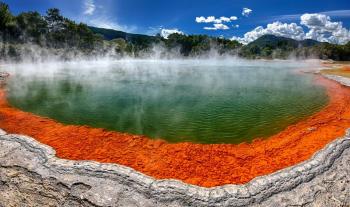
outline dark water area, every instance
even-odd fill
[[[295,71],[309,66],[305,64],[285,61],[191,61],[124,61],[105,63],[84,63],[31,66],[20,65],[12,67],[12,75],[8,82],[8,98],[11,105],[20,109],[53,119],[66,124],[85,125],[134,134],[141,134],[154,138],[161,138],[171,142],[178,142],[187,141],[199,143],[238,143],[251,140],[258,137],[268,137],[305,118],[322,109],[329,101],[324,87],[314,84],[313,80],[315,76],[308,74],[300,74]]]

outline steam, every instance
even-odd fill
[[[291,73],[294,69],[318,67],[318,63],[311,61],[306,62],[281,60],[269,61],[256,60],[252,61],[229,58],[199,59],[146,59],[125,58],[118,60],[105,58],[96,60],[56,61],[37,63],[20,63],[3,65],[0,70],[5,70],[11,73],[11,77],[8,82],[9,98],[11,104],[25,110],[57,119],[62,122],[70,124],[87,124],[92,126],[138,134],[146,134],[153,137],[171,138],[180,133],[185,141],[207,137],[211,138],[208,143],[219,143],[231,136],[239,136],[233,132],[216,135],[217,129],[223,129],[228,126],[237,127],[238,133],[243,133],[241,126],[238,122],[249,123],[249,117],[242,116],[240,111],[250,110],[255,111],[259,114],[264,112],[266,103],[260,101],[260,97],[268,97],[268,101],[271,106],[281,101],[279,94],[288,94],[281,97],[287,98],[290,94],[301,93],[303,98],[308,92],[302,91],[303,87],[310,91],[310,78]],[[268,127],[269,123],[259,119],[260,127]],[[249,129],[242,138],[254,138]],[[236,117],[238,123],[232,123],[230,116]],[[228,114],[222,114],[221,110],[229,110]],[[316,96],[308,99],[318,100]],[[289,103],[294,105],[293,101],[284,101]],[[308,103],[304,107],[311,107]],[[239,103],[244,100],[246,104]]]
[[[210,50],[197,54],[192,54],[185,58],[181,52],[180,46],[169,49],[161,44],[154,44],[147,50],[138,52],[138,54],[121,54],[115,51],[115,48],[106,48],[88,55],[78,50],[44,48],[34,44],[27,44],[15,45],[15,46],[0,42],[0,56],[1,54],[0,65],[9,64],[13,65],[18,64],[38,64],[49,65],[53,63],[60,65],[65,64],[72,64],[80,62],[82,64],[90,62],[107,64],[117,62],[127,62],[144,60],[142,61],[170,61],[168,62],[177,61],[203,61],[207,63],[216,62],[214,63],[223,62],[235,65],[244,62],[248,63],[259,62],[259,59],[255,60],[249,60],[239,57],[234,50],[230,53],[221,53],[215,46],[211,46]],[[317,55],[308,54],[309,59],[300,59],[295,53],[291,53],[285,61],[300,61],[309,65],[320,64],[321,60],[318,59]],[[281,59],[266,59],[266,61],[275,61],[273,60],[281,61]],[[15,53],[15,57],[8,56],[12,53]],[[260,59],[260,61],[265,61],[265,59]],[[273,54],[272,57],[276,57]],[[305,68],[310,68],[309,66]]]

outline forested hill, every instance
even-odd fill
[[[264,35],[256,40],[242,47],[239,52],[240,56],[248,58],[279,58],[283,59],[288,58],[317,58],[322,59],[345,60],[350,60],[350,42],[345,45],[337,45],[324,42],[319,42],[315,40],[309,39],[299,41],[292,39],[283,37],[279,37],[272,35]]]
[[[106,40],[111,40],[115,39],[120,38],[130,41],[134,41],[138,39],[147,39],[156,41],[158,38],[154,36],[145,35],[141,34],[134,34],[116,30],[111,29],[101,28],[90,26],[89,25],[89,29],[90,29],[95,33],[100,35]]]
[[[272,35],[265,35],[252,42],[247,45],[249,47],[256,46],[261,47],[265,47],[267,46],[275,48],[279,47],[283,47],[283,46],[292,48],[305,47],[313,46],[321,43],[319,42],[311,39],[303,40],[300,41],[284,37],[280,37]]]
[[[265,35],[243,47],[240,52],[241,55],[252,58],[263,57],[270,57],[274,56],[280,58],[282,58],[292,54],[292,53],[301,48],[306,48],[315,46],[321,44],[321,43],[315,40],[309,39],[300,41],[284,37],[280,37],[272,35]]]
[[[134,34],[108,29],[93,27],[87,25],[83,23],[79,23],[62,16],[58,8],[48,9],[44,16],[35,11],[23,12],[17,15],[13,15],[8,5],[0,1],[0,61],[13,60],[20,60],[27,58],[34,60],[39,59],[44,59],[52,55],[64,59],[69,59],[84,56],[92,57],[107,56],[112,58],[133,57],[154,57],[161,58],[186,57],[210,57],[214,54],[217,55],[236,56],[253,59],[258,58],[272,59],[273,58],[315,58],[339,60],[350,60],[350,43],[343,45],[336,45],[328,43],[322,43],[312,40],[297,41],[292,39],[270,35],[263,36],[252,42],[247,45],[243,45],[237,41],[218,37],[213,37],[205,35],[192,35],[172,34],[166,39],[159,35],[153,36],[138,34]]]

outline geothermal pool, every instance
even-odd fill
[[[9,103],[16,108],[42,116],[48,117],[66,124],[84,125],[122,132],[144,135],[153,138],[161,138],[171,142],[179,142],[188,141],[196,143],[238,143],[260,137],[268,137],[309,116],[318,111],[328,103],[328,97],[323,86],[314,83],[314,75],[298,73],[298,69],[305,69],[311,65],[289,61],[260,61],[218,60],[214,61],[198,60],[174,61],[159,61],[125,60],[110,62],[94,62],[59,63],[32,65],[18,65],[6,68],[12,75],[7,84]]]

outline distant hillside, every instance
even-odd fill
[[[105,40],[111,40],[119,38],[126,40],[128,42],[132,42],[145,41],[153,41],[155,42],[159,40],[161,38],[159,37],[152,36],[140,34],[134,34],[116,30],[110,29],[100,28],[89,26],[90,30],[97,34],[101,35]]]
[[[285,58],[293,51],[299,48],[312,47],[321,44],[321,43],[315,40],[310,39],[299,41],[293,39],[271,35],[265,35],[243,47],[240,52],[241,55],[245,57],[256,58],[262,57],[267,58]]]
[[[248,44],[247,46],[250,47],[256,46],[261,47],[279,48],[285,47],[287,46],[295,48],[302,47],[306,47],[313,46],[321,43],[317,41],[310,39],[299,41],[289,38],[276,36],[274,35],[265,35]]]

